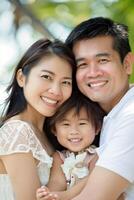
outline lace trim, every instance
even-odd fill
[[[40,142],[36,136],[33,130],[28,123],[20,120],[13,120],[5,123],[0,129],[0,155],[7,155],[15,153],[24,153],[32,151],[33,157],[42,162],[47,164],[50,168],[52,165],[52,159],[43,148]]]

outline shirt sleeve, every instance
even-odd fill
[[[97,161],[96,165],[99,166],[103,167],[112,171],[118,174],[126,179],[130,182],[133,182],[134,180],[134,134],[134,116],[130,115],[126,115],[125,118],[123,115],[120,119],[116,124],[116,120],[113,125],[114,126],[115,126],[114,132],[112,134],[114,135],[109,140],[105,146],[102,152],[100,152],[98,161]]]
[[[31,150],[32,146],[34,146],[36,145],[33,139],[32,135],[32,131],[29,125],[27,124],[22,122],[16,121],[12,122],[5,123],[1,128],[0,131],[0,155],[8,155],[13,153],[17,153],[28,152]]]

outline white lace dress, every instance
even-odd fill
[[[52,165],[52,159],[47,153],[36,136],[33,130],[30,125],[26,122],[19,120],[11,120],[13,121],[6,122],[0,129],[0,156],[5,155],[7,155],[20,152],[22,153],[31,151],[33,155],[34,158],[40,162],[37,166],[38,174],[42,185],[46,185],[47,184],[49,179],[50,169]],[[13,191],[9,176],[6,174],[0,174],[0,200],[15,200]]]

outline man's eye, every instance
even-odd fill
[[[100,58],[99,63],[104,64],[108,62],[109,62],[109,60],[104,58],[102,59],[101,60]]]
[[[77,65],[77,69],[82,69],[86,67],[88,65],[85,63],[81,63]]]

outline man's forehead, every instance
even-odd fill
[[[110,52],[114,50],[113,47],[113,40],[108,36],[104,36],[106,37],[96,37],[91,39],[81,40],[76,42],[73,47],[73,51],[75,55],[76,59],[80,60],[84,58],[85,56],[91,54],[89,55],[98,56],[109,56]]]

